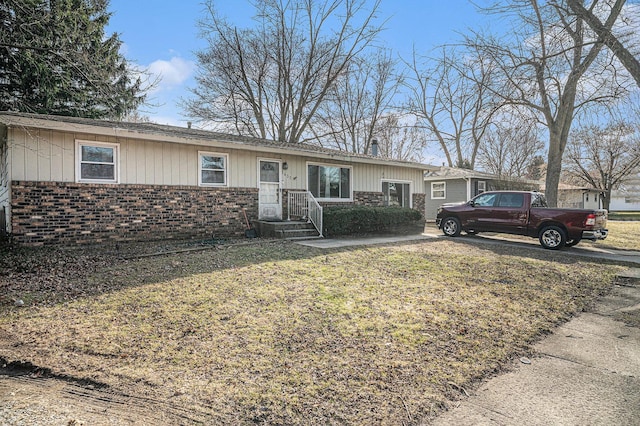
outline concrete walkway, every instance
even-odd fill
[[[297,241],[298,244],[311,247],[329,249],[356,246],[371,245],[392,243],[419,240],[435,238],[435,235],[423,234],[411,234],[413,235],[391,236],[363,237],[345,238],[331,238],[308,240],[303,240]]]
[[[617,317],[622,313],[633,313],[636,319],[640,316],[640,269],[631,268],[624,274],[625,279],[590,312],[579,315],[560,327],[534,347],[535,356],[516,360],[507,373],[499,375],[485,382],[476,390],[468,390],[469,396],[457,402],[453,408],[442,414],[430,424],[438,426],[513,425],[640,425],[640,328],[626,325]],[[320,248],[334,248],[439,238],[445,238],[434,232],[408,236],[303,241],[299,243]],[[598,258],[640,265],[640,253],[597,248],[597,244],[587,243],[561,251],[568,256]],[[477,242],[488,244],[506,244],[543,250],[533,238],[529,241],[511,240],[502,236],[462,236]]]
[[[443,238],[450,238],[443,235],[437,229],[427,229],[424,233],[398,236],[357,237],[349,238],[332,238],[296,241],[297,243],[305,246],[328,249],[357,246],[383,244],[410,241]],[[640,252],[610,249],[598,247],[598,243],[585,241],[574,247],[562,249],[561,253],[568,256],[577,256],[602,259],[618,262],[640,265]],[[470,236],[464,235],[451,240],[460,242],[469,241],[490,244],[510,244],[516,247],[525,247],[530,249],[545,250],[539,244],[537,239],[515,239],[503,234],[483,234]]]

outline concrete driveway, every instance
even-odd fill
[[[298,241],[298,244],[319,248],[337,248],[355,246],[393,243],[406,241],[425,240],[437,238],[452,238],[445,236],[438,230],[434,228],[427,228],[425,232],[421,234],[390,236],[355,237],[351,238],[345,237]],[[640,252],[608,249],[599,247],[597,242],[583,241],[577,246],[561,249],[562,253],[568,256],[578,256],[604,259],[612,261],[640,265]],[[453,238],[452,241],[464,242],[465,241],[490,244],[510,244],[516,247],[525,247],[529,249],[544,250],[539,244],[537,239],[513,238],[503,234],[482,234],[471,236],[463,234],[459,237]]]

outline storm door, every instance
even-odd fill
[[[259,219],[264,220],[282,220],[282,206],[281,197],[282,193],[281,182],[281,163],[277,160],[259,160],[259,171],[258,175],[259,183]]]

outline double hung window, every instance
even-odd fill
[[[226,154],[209,153],[205,152],[199,152],[199,185],[204,186],[227,186],[227,170],[228,158]]]
[[[77,182],[108,183],[118,183],[119,179],[119,145],[115,144],[84,141],[76,141],[77,150],[76,175]]]
[[[432,182],[431,185],[431,199],[446,199],[446,182]]]

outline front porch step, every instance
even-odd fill
[[[266,238],[275,238],[295,240],[310,239],[319,238],[319,234],[312,223],[304,221],[293,221],[258,221],[254,224],[260,236]]]

